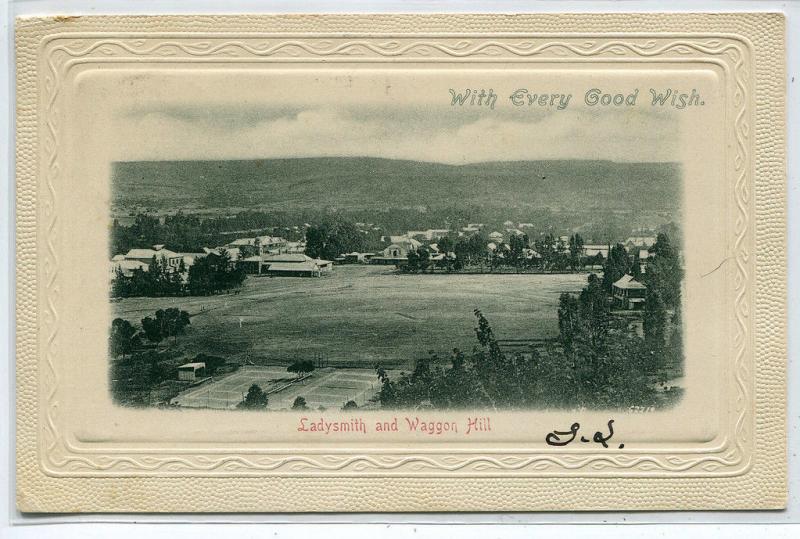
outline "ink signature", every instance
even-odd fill
[[[574,441],[577,436],[580,429],[580,424],[575,421],[567,431],[560,431],[554,430],[546,436],[545,440],[548,445],[555,446],[565,446]],[[612,419],[607,423],[609,432],[606,437],[602,431],[596,431],[591,441],[584,436],[579,437],[581,442],[586,443],[592,441],[600,444],[605,448],[609,447],[608,442],[612,437],[614,433],[613,426],[614,420]],[[624,443],[620,443],[618,447],[620,449],[624,448]],[[571,437],[562,439],[562,437],[570,436]]]

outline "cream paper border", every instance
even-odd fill
[[[785,504],[785,439],[784,426],[785,304],[783,121],[783,21],[781,15],[652,15],[171,17],[103,17],[72,20],[19,19],[18,24],[18,248],[17,255],[18,341],[18,505],[29,511],[221,511],[623,509],[668,508],[769,508]],[[201,61],[205,58],[332,61],[352,56],[421,62],[443,57],[450,60],[596,58],[630,61],[649,59],[717,63],[732,82],[730,166],[735,204],[735,299],[734,418],[724,442],[716,450],[685,453],[663,448],[650,454],[489,454],[467,450],[405,451],[370,453],[364,450],[294,451],[290,454],[249,451],[200,452],[86,451],[75,448],[59,429],[58,381],[59,279],[57,251],[60,176],[58,92],[65,72],[76,63],[126,59]],[[257,44],[266,34],[270,45]]]

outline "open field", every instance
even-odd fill
[[[325,368],[314,371],[308,378],[298,381],[282,367],[270,366],[247,366],[234,373],[217,380],[188,389],[172,399],[171,403],[182,407],[199,408],[232,409],[244,398],[251,384],[258,384],[269,396],[268,409],[290,409],[296,397],[303,396],[309,408],[316,409],[321,406],[325,408],[341,408],[348,400],[353,400],[359,405],[365,404],[380,388],[380,384],[374,371],[370,369],[343,369]]]
[[[192,314],[191,325],[175,345],[189,356],[202,352],[259,364],[271,364],[322,357],[333,364],[372,367],[376,363],[407,368],[414,359],[428,356],[429,350],[447,356],[454,346],[469,351],[476,343],[474,309],[479,308],[488,319],[498,338],[544,338],[557,336],[557,306],[560,292],[578,292],[586,284],[586,274],[538,275],[534,274],[472,275],[399,275],[390,266],[336,266],[332,275],[321,278],[272,277],[248,277],[240,293],[204,297],[128,298],[112,303],[112,316],[127,319],[139,327],[142,318],[161,308],[178,307]]]

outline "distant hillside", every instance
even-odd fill
[[[672,211],[680,205],[680,165],[672,163],[623,163],[587,160],[490,162],[457,166],[436,163],[357,157],[266,159],[260,160],[117,162],[112,167],[114,203],[123,206],[137,204],[162,209],[201,208],[300,208],[323,207],[356,208],[474,205],[499,207],[524,206],[577,209]]]

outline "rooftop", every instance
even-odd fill
[[[159,249],[139,248],[130,249],[124,258],[133,259],[152,258],[153,256],[171,258],[181,256],[176,253],[163,247]]]
[[[275,262],[268,265],[267,271],[303,272],[319,271],[320,268],[316,261],[311,260],[300,263],[295,263]]]
[[[630,237],[626,239],[625,244],[631,244],[639,246],[643,245],[648,246],[652,245],[656,242],[656,238],[651,236],[639,236],[635,237]]]
[[[298,253],[294,254],[288,253],[283,254],[273,254],[265,255],[263,259],[265,263],[301,263],[313,260],[312,258],[304,254]]]
[[[205,362],[192,362],[194,363],[189,363],[181,365],[176,368],[180,369],[194,369],[205,368]]]
[[[622,289],[646,289],[647,287],[643,284],[635,280],[633,276],[627,274],[612,284],[614,287]]]

